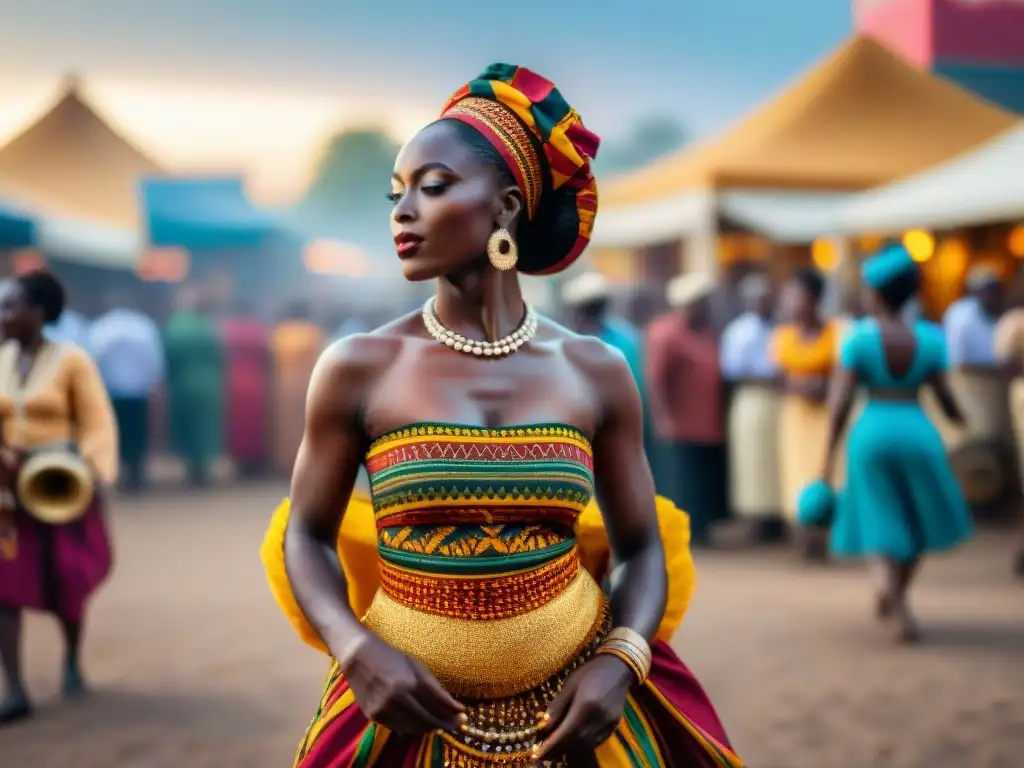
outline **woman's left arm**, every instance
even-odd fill
[[[601,405],[601,415],[593,440],[596,486],[615,565],[612,577],[611,603],[614,626],[628,628],[649,640],[655,635],[665,610],[667,587],[665,560],[656,515],[654,482],[643,445],[642,412],[639,393],[625,360],[602,344],[599,353],[587,354],[587,369]],[[571,677],[549,709],[548,736],[537,752],[538,760],[548,756],[592,750],[611,736],[622,717],[629,689],[638,682],[635,673],[625,662],[610,654],[599,654]]]
[[[99,481],[106,486],[116,482],[119,467],[117,426],[111,402],[98,370],[92,360],[84,351],[76,349],[70,352],[69,368],[71,404],[72,404],[73,430],[79,453],[92,469]]]
[[[665,610],[667,583],[664,554],[656,516],[654,480],[644,448],[642,408],[639,393],[627,367],[617,358],[608,362],[598,378],[604,414],[594,435],[593,444],[597,494],[611,549],[613,564],[611,598],[614,626],[630,628],[650,641],[657,630]]]

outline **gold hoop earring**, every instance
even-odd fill
[[[490,236],[487,243],[487,253],[488,259],[494,268],[501,271],[508,271],[514,269],[518,260],[518,251],[516,243],[506,228],[498,228]]]

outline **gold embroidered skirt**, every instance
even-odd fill
[[[379,591],[362,622],[385,642],[422,663],[450,693],[460,698],[477,699],[503,698],[528,691],[541,685],[564,669],[587,648],[599,633],[607,613],[605,595],[587,571],[579,570],[568,586],[541,606],[517,615],[488,620],[457,618],[415,608],[388,595],[384,588]],[[524,657],[523,648],[530,648],[532,652]]]

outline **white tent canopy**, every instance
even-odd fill
[[[686,237],[704,225],[713,215],[713,198],[709,193],[697,192],[683,195],[657,203],[620,208],[603,211],[599,208],[591,241],[594,246],[612,249],[646,247],[674,241]]]
[[[850,193],[840,192],[780,191],[754,191],[737,190],[720,193],[718,200],[719,215],[734,223],[777,242],[803,244],[812,242],[836,219],[844,203],[850,199]]]
[[[850,193],[805,191],[736,189],[717,193],[708,191],[690,193],[665,201],[598,212],[593,239],[594,246],[608,248],[628,248],[649,246],[681,239],[716,227],[719,217],[782,243],[809,243],[832,225],[844,203],[850,199]]]
[[[945,229],[1024,219],[1024,123],[977,148],[923,172],[874,190],[859,194],[845,206],[838,216],[838,232],[852,234],[860,233],[891,234],[914,228]]]
[[[72,263],[105,268],[130,270],[135,268],[143,248],[141,237],[137,231],[119,229],[80,220],[47,216],[37,222],[36,236],[38,250],[47,256]]]

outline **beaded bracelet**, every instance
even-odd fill
[[[614,655],[628,665],[636,676],[640,684],[645,683],[650,673],[652,662],[652,655],[649,643],[638,633],[626,627],[620,627],[612,630],[597,651],[598,654],[607,654]]]

